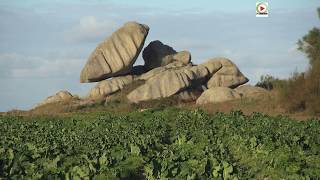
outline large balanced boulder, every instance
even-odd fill
[[[186,51],[176,52],[172,47],[168,46],[157,40],[149,43],[149,44],[143,51],[142,55],[145,62],[145,68],[148,70],[162,66],[164,66],[173,62],[176,61],[182,62],[184,64],[189,64],[191,60],[191,56],[190,52]]]
[[[106,97],[106,96],[114,93],[122,89],[127,85],[132,83],[134,80],[134,76],[132,75],[125,75],[127,76],[114,77],[114,78],[101,81],[93,88],[90,90],[89,95],[90,99],[100,99]]]
[[[240,85],[244,84],[248,82],[248,78],[247,78],[243,75],[235,64],[230,60],[226,58],[214,58],[206,62],[210,64],[210,62],[215,63],[221,63],[222,67],[221,69],[220,69],[215,73],[213,75],[209,80],[207,83],[208,88],[219,87],[224,87],[235,88]]]
[[[246,98],[256,98],[269,94],[269,90],[268,92],[267,90],[263,88],[250,85],[244,85],[240,86],[234,89],[243,97]]]
[[[203,92],[199,98],[197,99],[196,104],[200,105],[210,103],[216,103],[228,101],[241,98],[241,95],[236,91],[227,87],[213,87],[215,88],[211,88]]]
[[[187,67],[180,69],[176,70],[170,69],[159,74],[147,80],[146,83],[140,86],[127,95],[129,101],[136,103],[149,100],[162,98],[169,97],[186,89],[192,87],[201,87],[202,84],[204,84],[208,76],[210,75],[208,69],[204,66],[195,66]]]
[[[116,31],[109,37],[106,40],[99,44],[91,54],[86,64],[81,73],[80,82],[95,82],[103,80],[112,77],[127,74],[130,72],[132,67],[144,45],[145,39],[149,31],[149,27],[145,25],[134,22],[129,22],[124,24],[121,28]]]

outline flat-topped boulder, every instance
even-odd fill
[[[162,98],[169,97],[187,89],[191,87],[200,87],[205,84],[207,79],[210,74],[208,68],[198,65],[200,66],[187,66],[183,68],[175,70],[174,69],[170,69],[160,73],[159,74],[148,79],[145,83],[134,90],[130,93],[129,93],[127,97],[130,102],[138,103],[138,102]],[[221,68],[218,65],[217,68]]]
[[[134,78],[134,76],[132,75],[125,75],[127,76],[114,77],[114,78],[101,81],[93,88],[91,89],[89,93],[89,97],[92,99],[98,99],[103,98],[118,91],[122,89],[127,85],[133,82]]]
[[[258,98],[265,95],[269,94],[269,91],[263,88],[250,85],[244,85],[240,86],[234,89],[240,94],[241,94],[242,97],[247,98]]]
[[[135,22],[126,23],[109,37],[99,44],[91,54],[88,59],[81,73],[80,78],[80,83],[91,82],[95,82],[103,80],[112,77],[123,75],[130,73],[131,69],[143,47],[146,37],[149,31],[149,26]]]
[[[162,73],[163,72],[171,69],[172,70],[176,70],[181,69],[187,67],[191,67],[191,64],[188,64],[186,65],[181,62],[173,62],[165,66],[158,67],[148,71],[148,72],[142,74],[136,79],[143,80],[147,80]]]
[[[213,87],[203,92],[199,98],[197,99],[196,104],[201,105],[209,103],[216,103],[228,101],[237,99],[241,98],[241,95],[236,91],[230,88],[226,87]]]

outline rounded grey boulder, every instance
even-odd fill
[[[220,63],[223,67],[220,69],[215,73],[213,75],[209,80],[207,83],[208,88],[219,87],[225,87],[234,88],[238,87],[238,86],[246,83],[249,81],[247,77],[245,77],[234,63],[230,60],[226,58],[214,58],[209,60],[206,64],[210,63],[211,62]]]
[[[197,99],[196,104],[200,105],[210,103],[216,103],[228,101],[241,98],[241,95],[236,91],[227,87],[214,87],[203,92],[199,98]]]
[[[95,82],[103,80],[111,77],[128,74],[131,70],[133,65],[142,49],[147,35],[149,31],[149,27],[146,25],[140,24],[136,22],[129,22],[124,24],[121,28],[116,31],[108,38],[97,46],[88,59],[87,63],[82,70],[80,77],[80,83],[91,82]]]
[[[134,76],[132,75],[125,75],[127,76],[114,77],[114,78],[101,81],[93,88],[91,89],[89,93],[89,97],[92,99],[99,99],[116,92],[122,89],[127,85],[133,82],[134,80]]]
[[[43,101],[36,105],[35,108],[48,104],[54,103],[62,101],[66,101],[70,100],[74,98],[76,98],[76,96],[73,96],[70,92],[66,91],[60,91],[58,92],[54,95],[48,97]]]
[[[270,94],[269,93],[269,91],[263,88],[250,85],[244,85],[240,86],[234,89],[240,94],[241,94],[242,97],[247,98],[258,98],[262,96]]]

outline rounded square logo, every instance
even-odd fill
[[[268,7],[268,2],[256,2],[256,17],[268,17],[268,12],[269,14]]]

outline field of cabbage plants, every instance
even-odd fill
[[[126,179],[265,179],[320,179],[320,120],[298,121],[279,116],[272,117],[258,113],[246,116],[240,111],[233,111],[228,114],[218,113],[209,115],[200,109],[191,111],[172,108],[164,109],[153,109],[142,112],[136,112],[116,114],[107,112],[95,113],[75,113],[70,115],[53,117],[45,116],[34,117],[0,116],[0,179]]]

